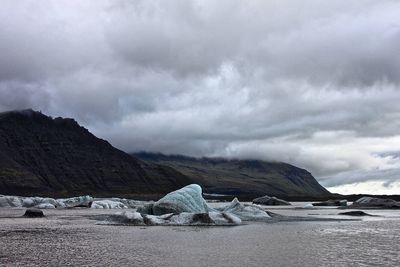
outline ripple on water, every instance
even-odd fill
[[[258,223],[233,227],[140,227],[95,225],[94,221],[82,216],[80,212],[68,211],[68,216],[55,214],[45,219],[32,220],[4,218],[0,219],[0,266],[11,266],[143,266],[317,266],[398,266],[400,246],[399,238],[400,220],[359,221],[347,222],[292,222],[269,224]]]

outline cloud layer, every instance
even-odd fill
[[[52,115],[73,117],[92,131],[125,151],[147,150],[203,156],[245,157],[285,161],[308,169],[325,185],[336,189],[342,185],[376,181],[397,186],[400,179],[400,159],[396,154],[400,149],[400,53],[400,23],[398,19],[400,5],[398,1],[281,1],[125,1],[49,1],[20,1],[4,0],[0,13],[0,110],[19,109],[31,107]]]

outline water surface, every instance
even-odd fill
[[[142,227],[106,225],[99,225],[94,218],[100,215],[114,214],[116,210],[94,210],[86,209],[64,210],[45,210],[46,218],[31,219],[19,218],[25,209],[0,209],[0,266],[7,266],[400,266],[400,211],[390,210],[365,210],[365,212],[382,215],[382,217],[370,217],[357,221],[307,222],[254,223],[231,227],[176,227],[168,226]],[[298,210],[291,207],[272,207],[273,212],[289,215],[327,217],[340,217],[337,213],[343,210],[329,209]]]

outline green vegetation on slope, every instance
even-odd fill
[[[248,160],[213,158],[196,158],[177,155],[167,155],[152,153],[141,152],[132,154],[132,155],[145,161],[169,166],[175,169],[189,177],[197,183],[201,185],[206,193],[211,193],[235,195],[245,197],[249,197],[267,195],[293,199],[297,197],[321,197],[331,195],[325,188],[321,186],[309,172],[303,169],[285,163],[277,162],[268,162],[257,160]]]

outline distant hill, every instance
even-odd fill
[[[249,199],[253,197],[265,195],[276,196],[288,199],[315,199],[319,198],[324,199],[331,194],[322,186],[317,181],[309,172],[305,170],[286,163],[276,162],[268,162],[257,160],[248,160],[213,158],[196,158],[179,155],[166,155],[158,153],[154,153],[138,152],[131,155],[149,163],[156,163],[171,167],[186,175],[203,187],[206,193],[226,194],[240,196],[244,197]]]
[[[0,113],[0,194],[31,195],[60,196],[87,194],[98,196],[123,196],[163,194],[191,183],[189,178],[170,167],[139,160],[115,148],[105,141],[96,137],[72,119],[52,118],[32,110],[24,110]]]
[[[88,194],[96,196],[157,197],[194,182],[203,186],[205,193],[224,194],[250,198],[267,194],[289,199],[314,198],[330,196],[329,192],[320,185],[309,172],[286,163],[266,162],[255,160],[244,160],[212,158],[195,158],[183,156],[169,156],[161,154],[137,153],[132,156],[111,146],[107,141],[97,138],[73,119],[53,118],[32,110],[0,112],[0,194],[56,196],[66,196]]]

